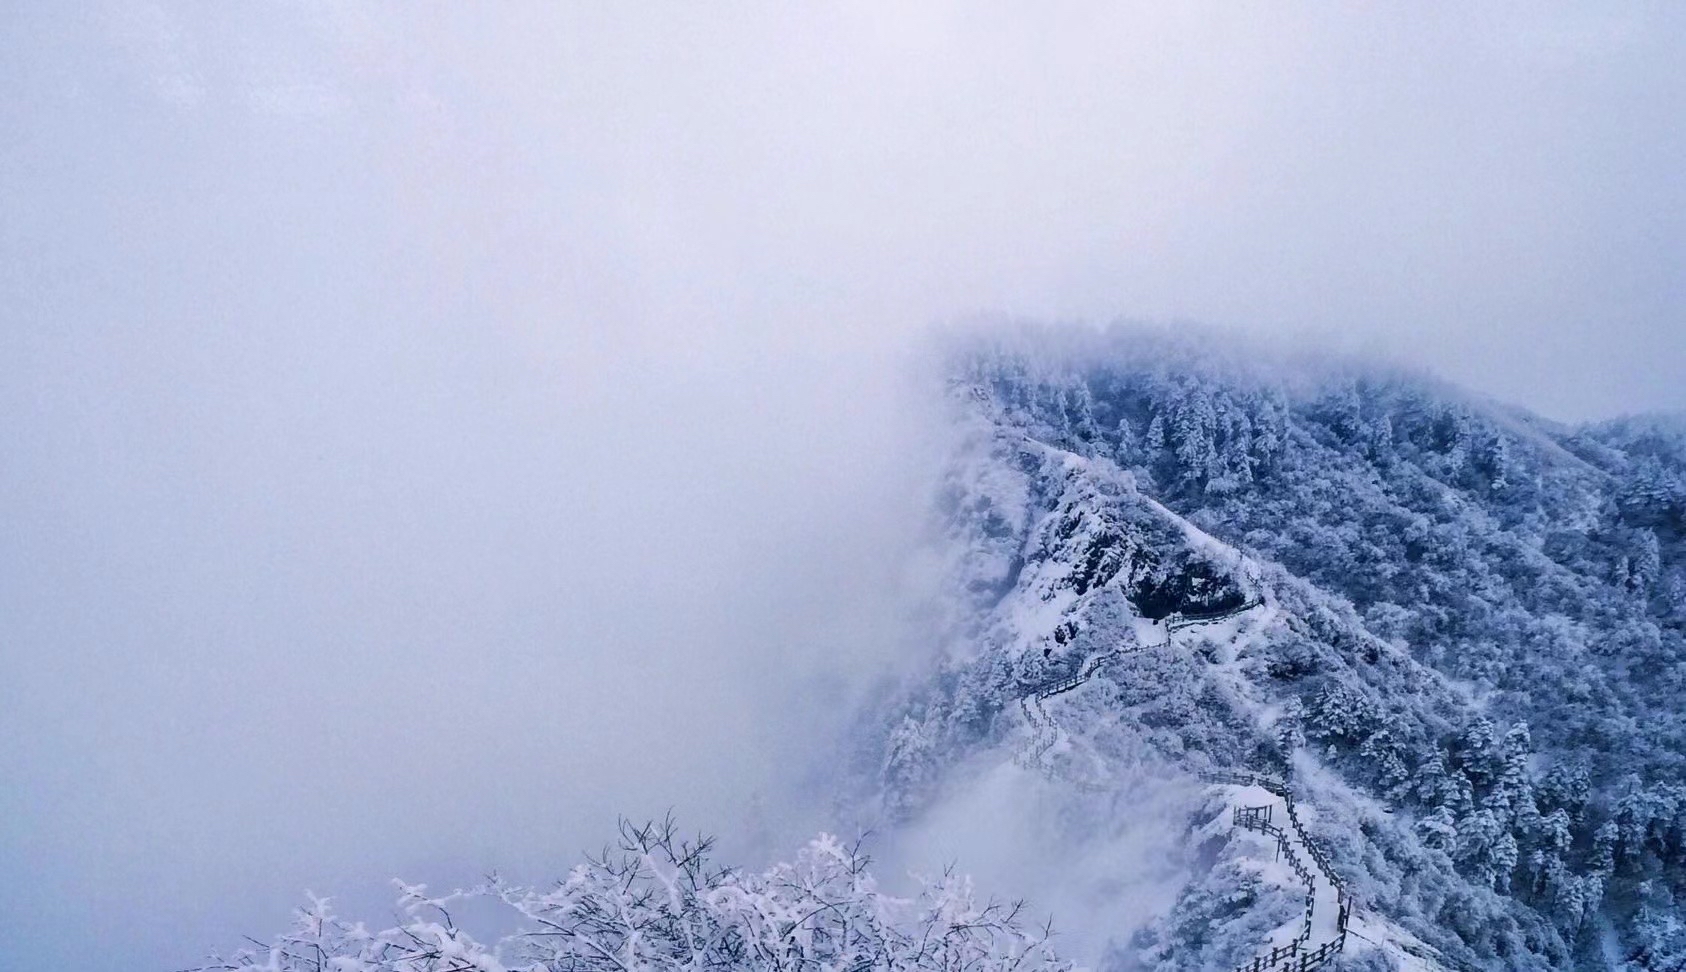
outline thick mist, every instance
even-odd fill
[[[750,858],[825,822],[821,780],[850,706],[874,676],[908,657],[902,565],[927,494],[936,390],[920,354],[925,325],[983,312],[1056,320],[1194,319],[1400,357],[1563,419],[1686,405],[1683,76],[1679,8],[1424,10],[1077,5],[1024,13],[965,4],[828,8],[112,3],[79,9],[17,4],[0,20],[0,605],[0,967],[167,968],[280,926],[306,886],[378,918],[394,875],[446,885],[497,867],[519,878],[557,874],[624,814],[676,812]]]
[[[388,905],[387,877],[470,883],[491,867],[536,878],[559,875],[624,814],[679,813],[685,824],[719,830],[734,854],[761,853],[756,837],[795,840],[784,814],[825,805],[825,794],[791,792],[829,751],[861,684],[896,662],[897,558],[924,490],[909,416],[929,412],[900,391],[906,375],[872,357],[840,350],[822,365],[770,348],[716,347],[707,361],[615,343],[554,355],[474,322],[404,320],[363,334],[307,319],[273,334],[228,332],[189,317],[130,333],[89,325],[31,347],[8,404],[5,620],[4,797],[5,940],[40,967],[177,967],[241,933],[270,934],[304,888],[351,895],[346,906],[379,917]]]
[[[961,767],[935,805],[907,826],[881,836],[871,848],[880,856],[879,873],[889,883],[932,874],[952,866],[971,877],[980,896],[1026,901],[1028,922],[1050,922],[1060,954],[1088,968],[1107,968],[1109,949],[1121,946],[1165,909],[1192,875],[1197,850],[1188,845],[1189,821],[1202,807],[1198,790],[1164,767],[1140,768],[1111,795],[1084,794],[992,753],[988,765]]]
[[[707,361],[605,343],[554,357],[519,334],[418,315],[361,332],[314,319],[234,333],[182,306],[184,318],[132,331],[89,323],[27,347],[7,404],[5,644],[4,797],[5,940],[46,967],[163,967],[190,962],[209,946],[278,929],[301,890],[372,893],[385,912],[387,876],[470,883],[489,867],[547,877],[603,838],[617,815],[677,811],[686,823],[720,830],[739,854],[749,825],[779,833],[793,782],[827,751],[862,679],[895,662],[896,556],[923,491],[909,417],[927,411],[900,395],[898,370],[841,349],[821,366],[773,348],[716,347]],[[88,947],[104,940],[124,950],[106,959]],[[329,319],[344,308],[323,301],[310,309]]]

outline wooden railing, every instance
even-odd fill
[[[1182,612],[1169,616],[1166,621],[1166,627],[1169,632],[1194,625],[1216,623],[1238,615],[1259,606],[1263,603],[1262,597],[1254,596],[1236,607],[1210,612]]]
[[[1203,773],[1206,781],[1243,786],[1256,785],[1282,799],[1290,828],[1324,880],[1335,889],[1336,935],[1314,948],[1307,948],[1316,911],[1316,882],[1314,876],[1295,850],[1288,832],[1271,821],[1273,806],[1237,807],[1233,814],[1233,825],[1255,831],[1275,839],[1279,858],[1287,861],[1300,881],[1306,886],[1305,911],[1300,933],[1285,946],[1273,946],[1269,952],[1256,955],[1252,962],[1238,967],[1235,972],[1308,972],[1332,961],[1345,947],[1353,905],[1352,897],[1330,864],[1326,851],[1305,829],[1298,816],[1292,791],[1284,781],[1260,774],[1241,772]]]
[[[1042,700],[1070,691],[1086,682],[1102,667],[1128,654],[1148,648],[1159,647],[1163,645],[1137,643],[1092,656],[1086,660],[1078,672],[1068,677],[1043,685],[1029,695],[1035,699]],[[1215,623],[1238,615],[1263,604],[1263,597],[1255,596],[1238,606],[1211,613],[1183,613],[1171,615],[1166,622],[1167,633],[1194,625]]]

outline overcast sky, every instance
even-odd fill
[[[892,556],[915,511],[925,436],[905,354],[926,326],[985,311],[1053,320],[1187,319],[1392,355],[1564,420],[1686,406],[1686,11],[1681,5],[1464,5],[1023,4],[21,4],[0,10],[0,757],[0,967],[102,969],[180,966],[241,933],[273,934],[303,888],[384,898],[381,879],[470,880],[484,867],[556,873],[621,812],[677,807],[694,824],[726,830],[837,727],[814,717],[897,656]]]

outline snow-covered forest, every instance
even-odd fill
[[[1442,963],[1514,968],[1678,968],[1686,953],[1686,571],[1686,421],[1649,416],[1569,428],[1457,390],[1418,373],[1251,347],[1214,335],[1184,338],[1127,330],[1088,336],[1028,329],[961,341],[953,353],[952,394],[969,432],[942,497],[954,584],[966,592],[937,673],[881,724],[882,794],[888,816],[917,816],[963,753],[1012,743],[1021,694],[1118,645],[1142,643],[1141,620],[1262,598],[1269,609],[1248,627],[1118,657],[1060,717],[1073,738],[1058,757],[1066,773],[1104,784],[1145,746],[1173,773],[1228,766],[1290,775],[1319,809],[1318,828],[1370,914],[1434,948]],[[1166,921],[1138,935],[1124,967],[1202,968],[1198,939],[1223,935],[1224,913],[1175,918],[1211,892],[1197,879]]]

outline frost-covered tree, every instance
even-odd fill
[[[532,888],[493,881],[483,887],[431,897],[423,886],[400,885],[401,923],[381,931],[336,915],[326,899],[312,897],[290,931],[269,944],[209,964],[202,969],[272,972],[837,972],[1066,972],[1070,968],[1048,949],[1049,928],[1028,929],[1021,923],[1022,905],[976,901],[969,880],[948,872],[928,881],[915,899],[896,898],[879,891],[858,848],[824,835],[804,848],[795,861],[750,875],[709,862],[710,840],[682,840],[670,821],[640,826],[622,825],[619,847],[587,860],[552,888]],[[518,930],[490,942],[457,924],[453,911],[470,902],[495,903]]]

